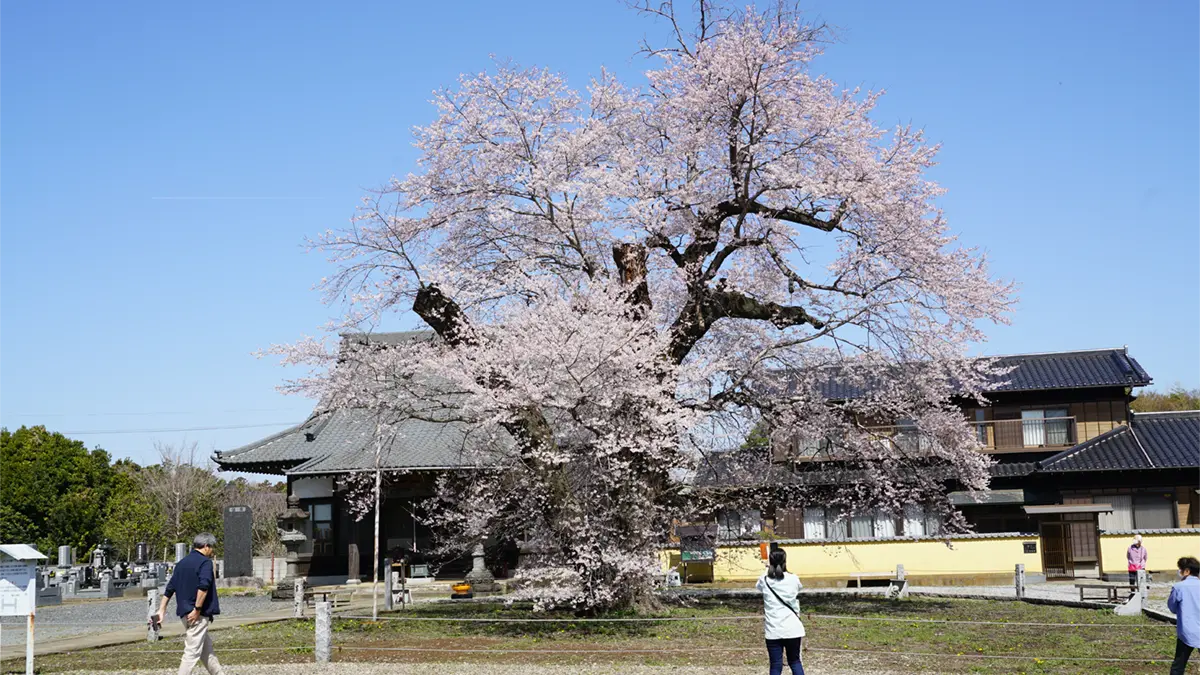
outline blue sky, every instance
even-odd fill
[[[409,128],[431,121],[430,93],[465,72],[487,69],[490,54],[560,70],[581,87],[602,65],[632,81],[649,65],[634,53],[638,39],[663,29],[614,2],[111,3],[9,2],[0,7],[0,172],[0,426],[41,423],[140,462],[153,459],[152,442],[196,441],[205,452],[246,443],[304,418],[312,403],[275,392],[285,373],[274,361],[255,359],[253,351],[315,333],[334,313],[310,287],[331,270],[320,254],[304,252],[303,238],[346,223],[363,191],[414,167]],[[875,116],[880,123],[913,122],[945,146],[934,175],[949,191],[941,204],[964,242],[988,250],[995,273],[1021,283],[1021,302],[1010,326],[993,329],[985,352],[1008,353],[1127,345],[1161,386],[1200,386],[1198,260],[1198,5],[1194,2],[821,2],[806,4],[809,15],[840,27],[840,39],[815,66],[845,85],[887,90]],[[239,426],[185,432],[81,433]]]

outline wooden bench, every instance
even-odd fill
[[[1095,583],[1076,583],[1075,586],[1079,591],[1081,603],[1087,600],[1086,593],[1089,591],[1096,591],[1103,590],[1105,600],[1112,603],[1119,604],[1125,601],[1135,590],[1128,584],[1118,583],[1093,582]]]
[[[849,576],[856,581],[856,586],[861,589],[863,577],[873,580],[879,580],[890,581],[895,578],[895,573],[892,571],[887,571],[885,572],[861,572],[853,573]]]
[[[331,603],[331,607],[335,610],[346,607],[353,601],[353,592],[337,591],[338,592],[318,591],[314,591],[310,589],[306,589],[305,594],[305,604],[309,607],[315,607],[315,603],[319,601]]]

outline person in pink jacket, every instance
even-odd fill
[[[1134,543],[1128,547],[1127,554],[1129,577],[1129,582],[1131,586],[1135,586],[1137,582],[1137,571],[1146,569],[1146,565],[1148,558],[1148,554],[1146,549],[1142,543],[1142,535],[1135,535]]]

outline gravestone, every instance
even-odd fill
[[[253,576],[252,547],[252,512],[249,506],[230,506],[225,508],[224,519],[224,537],[223,576],[227,578]]]
[[[181,560],[188,555],[188,548],[187,544],[181,542],[175,544],[175,563],[177,563]]]

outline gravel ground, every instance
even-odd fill
[[[119,599],[73,603],[38,608],[34,635],[38,642],[82,635],[103,633],[146,625],[146,605],[143,599]],[[251,615],[280,609],[290,605],[282,602],[272,603],[268,596],[252,597],[231,597],[220,597],[222,615],[227,617]],[[0,645],[24,644],[26,621],[24,617],[0,617],[0,623],[3,627]],[[174,612],[174,602],[168,606],[168,613]]]
[[[223,668],[227,675],[307,675],[311,673],[347,675],[611,675],[618,673],[632,675],[762,675],[766,666],[660,667],[623,664],[548,666],[518,665],[497,665],[476,663],[400,664],[337,663],[322,667],[315,664],[300,664],[257,666],[227,666]],[[805,664],[823,675],[898,675],[897,671],[866,670],[850,661],[826,667],[826,663],[813,658]],[[177,670],[157,670],[121,671],[130,675],[174,675]],[[204,672],[199,666],[192,672]],[[84,675],[82,670],[74,675]]]
[[[1012,586],[912,586],[910,591],[952,595],[1013,598],[1016,592]],[[1026,592],[1029,597],[1052,600],[1078,601],[1079,597],[1078,591],[1072,583],[1045,583],[1026,585]],[[1150,589],[1149,608],[1170,614],[1167,609],[1166,602],[1172,584],[1152,583]]]

